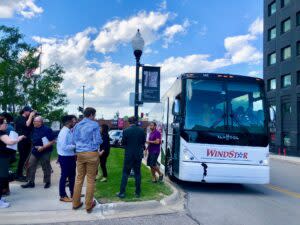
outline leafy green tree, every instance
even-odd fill
[[[34,109],[42,114],[46,115],[60,107],[68,104],[67,97],[66,99],[66,94],[61,91],[60,86],[63,80],[63,76],[62,76],[64,72],[62,67],[57,64],[55,64],[42,71],[42,73],[34,76],[31,85],[28,86],[26,91],[29,97],[29,101]]]
[[[34,73],[39,66],[40,58],[40,54],[37,48],[31,46],[23,41],[23,36],[17,28],[12,27],[0,26],[0,105],[2,106],[2,110],[7,111],[15,112],[25,105],[30,105],[43,115],[58,119],[65,113],[62,107],[68,104],[66,96],[60,88],[63,78],[64,69],[56,63],[34,75]]]
[[[20,92],[20,81],[25,71],[25,65],[22,65],[22,62],[20,62],[20,57],[23,53],[28,52],[33,52],[34,50],[30,45],[26,44],[23,40],[23,35],[19,33],[19,29],[11,27],[0,26],[0,56],[1,60],[0,65],[0,91],[1,89],[0,98],[0,103],[4,111],[15,111],[16,105],[20,104],[24,101],[23,97]]]

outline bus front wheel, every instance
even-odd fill
[[[171,181],[174,181],[175,179],[175,177],[173,173],[173,164],[170,152],[169,150],[166,157],[166,171],[165,171],[167,176],[168,176]]]

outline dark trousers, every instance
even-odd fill
[[[28,177],[27,177],[29,182],[34,182],[35,180],[35,176],[38,164],[40,161],[43,170],[44,176],[44,180],[43,178],[44,183],[50,183],[51,181],[51,167],[50,160],[51,152],[46,152],[41,155],[42,156],[37,157],[32,154],[30,156],[29,160]]]
[[[5,187],[7,180],[3,178],[0,178],[0,200],[1,200]]]
[[[23,176],[23,171],[25,163],[29,156],[31,151],[31,143],[28,141],[21,141],[20,143],[19,141],[18,147],[19,155],[19,159],[17,171],[17,176]]]
[[[3,192],[7,185],[8,181],[8,177],[9,173],[8,174],[9,168],[9,162],[10,158],[7,156],[0,156],[0,199],[2,198]]]
[[[107,178],[107,170],[106,166],[108,155],[109,154],[104,153],[100,158],[100,164],[102,172],[103,177]]]
[[[128,179],[132,168],[134,171],[135,183],[136,191],[135,189],[136,194],[140,194],[141,190],[141,166],[142,158],[128,158],[125,156],[124,162],[122,179],[120,189],[120,193],[125,193]]]
[[[66,180],[68,177],[69,184],[70,196],[73,197],[75,180],[76,172],[76,156],[60,156],[59,154],[58,159],[59,164],[60,162],[61,171],[61,175],[59,183],[59,193],[60,197],[65,197],[67,196],[65,188],[66,188]]]

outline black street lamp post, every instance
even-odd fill
[[[135,92],[134,111],[134,115],[137,122],[138,120],[138,115],[139,97],[139,69],[141,64],[140,63],[140,57],[141,57],[144,45],[144,40],[141,35],[139,29],[138,29],[136,34],[134,38],[132,40],[132,46],[136,60],[136,75],[135,88]]]

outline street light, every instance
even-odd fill
[[[137,122],[138,120],[138,115],[139,97],[139,73],[140,61],[140,57],[141,57],[144,45],[144,40],[141,35],[140,32],[140,30],[138,29],[136,34],[132,40],[132,46],[136,60],[136,73],[135,92],[135,96],[134,111],[134,115]]]

